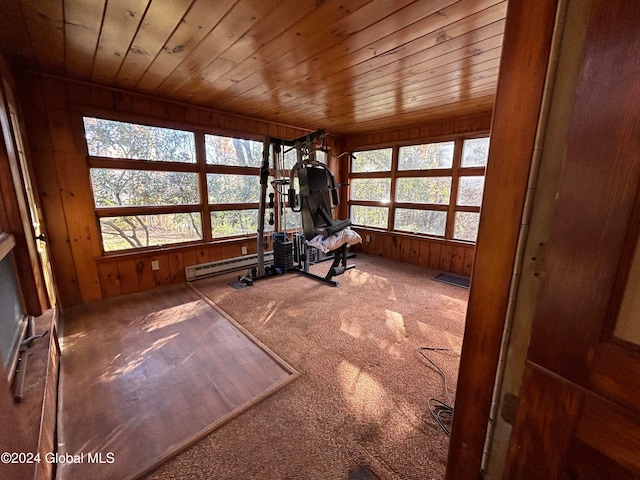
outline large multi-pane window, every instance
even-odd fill
[[[402,146],[356,152],[351,164],[350,187],[350,204],[352,221],[356,225],[471,242],[476,241],[489,141],[487,137]]]
[[[263,143],[255,140],[236,138],[90,117],[83,117],[92,189],[104,251],[109,252],[255,234],[258,228],[259,172],[262,161]],[[196,147],[198,141],[204,144],[201,156]],[[267,222],[265,230],[273,229]]]

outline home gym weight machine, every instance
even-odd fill
[[[324,129],[309,134],[293,140],[287,140],[266,136],[263,145],[263,156],[260,171],[260,190],[257,241],[257,266],[251,269],[247,275],[239,277],[240,282],[250,285],[256,280],[270,276],[276,273],[296,272],[334,286],[340,285],[332,278],[355,266],[347,264],[347,243],[345,242],[331,249],[333,261],[325,277],[309,272],[310,265],[322,259],[321,251],[307,244],[319,235],[323,238],[338,235],[351,225],[351,220],[334,220],[332,212],[339,204],[338,185],[332,172],[326,165],[316,160],[316,142],[325,139]],[[264,239],[266,210],[270,208],[269,222],[272,226],[275,222],[275,210],[279,209],[280,214],[278,218],[282,232],[272,233],[274,258],[273,265],[265,265],[264,256],[266,245]],[[286,207],[301,215],[303,231],[293,233],[293,241],[289,239],[289,235],[286,230]],[[288,176],[284,176],[284,154],[291,150],[296,152],[296,161]],[[270,182],[274,191],[267,195],[271,165],[271,154],[273,154],[273,168],[275,179]],[[296,177],[298,181],[298,192],[295,185]],[[355,232],[350,232],[354,236],[359,238]]]

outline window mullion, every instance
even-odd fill
[[[396,181],[398,168],[399,146],[395,145],[392,150],[392,162],[390,176],[391,174],[390,197],[388,219],[388,225],[387,227],[390,231],[394,229],[395,208],[396,194]]]
[[[449,239],[453,238],[455,223],[455,218],[456,206],[458,194],[459,178],[462,155],[463,139],[459,137],[454,140],[454,153],[452,169],[452,176],[450,196],[445,233],[445,238]]]
[[[211,218],[208,197],[207,171],[205,141],[204,132],[195,130],[196,156],[196,160],[198,167],[198,173],[199,195],[202,218],[202,232],[204,241],[209,242],[213,240],[212,231]]]

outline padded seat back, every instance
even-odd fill
[[[311,167],[304,167],[299,169],[298,173],[300,188],[301,210],[303,228],[306,240],[310,240],[318,234],[322,235],[326,237],[338,232],[351,225],[351,220],[333,220],[331,198],[329,173],[327,169]]]

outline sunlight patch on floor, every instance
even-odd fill
[[[402,341],[406,338],[406,333],[403,316],[400,313],[389,310],[385,310],[385,315],[386,317],[385,324],[389,330],[395,337],[397,341]]]
[[[153,312],[145,316],[143,320],[144,329],[146,332],[150,332],[174,325],[190,319],[197,311],[203,307],[204,302],[201,300],[197,300],[192,302],[177,306]]]

